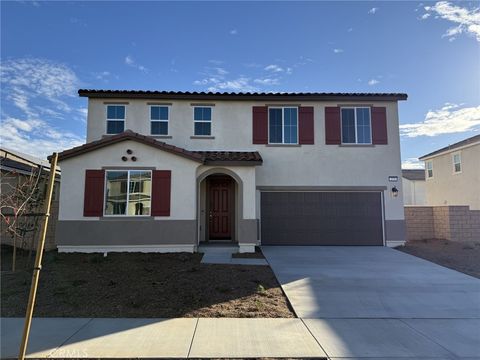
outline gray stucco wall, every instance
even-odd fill
[[[58,221],[57,226],[57,246],[93,246],[150,245],[196,245],[196,220],[136,220],[118,219],[112,220],[107,220],[77,221],[74,220],[66,221]]]

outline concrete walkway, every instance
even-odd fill
[[[304,319],[306,325],[330,358],[393,358],[397,357],[415,359],[427,357],[456,359],[461,358],[480,359],[480,280],[398,251],[384,247],[262,247],[263,252],[298,316]]]
[[[311,334],[301,319],[242,319],[220,318],[136,319],[122,319],[34,318],[28,350],[28,358],[179,358],[260,358],[277,357],[300,358],[326,358],[325,354],[315,338]],[[15,318],[1,318],[1,358],[17,358],[23,324],[23,319]]]

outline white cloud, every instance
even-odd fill
[[[443,134],[447,134],[463,132],[479,129],[480,127],[480,106],[474,107],[468,107],[460,108],[460,105],[447,103],[441,109],[428,111],[423,121],[416,123],[406,124],[400,125],[400,131],[402,136],[410,137],[427,136],[435,136]]]
[[[376,12],[380,9],[376,7],[374,7],[372,8],[368,11],[368,14],[372,14],[372,15],[376,14]]]
[[[420,18],[421,20],[425,20],[429,18],[431,15],[430,13],[427,13],[423,14]]]
[[[259,90],[250,84],[250,79],[246,77],[240,77],[232,80],[221,81],[216,83],[212,86],[208,87],[208,91],[216,92],[219,91],[223,91],[246,92],[254,92]]]
[[[279,85],[279,79],[275,78],[256,78],[258,79],[254,79],[254,83],[256,83],[262,85],[270,86],[271,85]]]
[[[335,48],[334,50],[333,48],[333,52],[337,54],[339,53],[343,53],[344,51],[344,50],[339,48]]]
[[[0,131],[2,135],[2,145],[8,148],[21,151],[35,156],[44,158],[56,151],[60,151],[69,148],[80,145],[84,142],[83,138],[69,132],[51,126],[43,120],[34,119],[24,120],[8,117],[1,120]]]
[[[237,35],[238,34],[238,30],[237,29],[233,29],[229,31],[229,34],[232,35]]]
[[[368,85],[373,86],[379,83],[380,81],[375,79],[371,79],[368,81]]]
[[[284,70],[283,68],[278,65],[274,64],[270,64],[265,67],[264,70],[274,72],[283,72]]]
[[[149,72],[149,69],[144,66],[139,64],[135,61],[131,55],[127,55],[124,60],[125,64],[129,66],[137,69],[145,73]]]
[[[0,63],[0,78],[2,85],[2,108],[0,130],[2,145],[35,155],[48,155],[53,152],[81,144],[84,139],[61,128],[65,119],[74,120],[80,115],[73,112],[74,108],[65,101],[69,98],[73,98],[80,83],[75,73],[66,65],[43,59],[25,58],[27,59],[13,59]],[[12,117],[7,114],[7,109],[9,111],[19,110],[19,115]],[[54,126],[46,119],[53,119],[60,121],[58,126]]]
[[[418,158],[408,158],[404,160],[403,160],[401,165],[402,169],[424,169],[424,162],[419,160]]]
[[[457,25],[448,29],[441,37],[448,37],[451,42],[458,35],[465,33],[472,35],[480,42],[480,8],[475,8],[471,9],[453,4],[447,1],[440,1],[431,6],[425,6],[424,8],[426,12],[421,18],[422,20],[428,18],[430,14],[436,15],[435,18],[440,18],[451,22]]]
[[[353,28],[351,27],[347,29],[347,32],[352,32],[353,30]]]
[[[241,75],[232,79],[228,79],[227,77],[229,73],[225,68],[219,67],[205,67],[201,74],[205,77],[194,81],[193,84],[197,86],[205,86],[207,91],[216,92],[223,91],[246,92],[251,92],[259,90],[251,83],[251,78]]]
[[[48,98],[57,98],[63,96],[74,96],[79,83],[78,79],[73,71],[65,65],[42,59],[25,58],[25,59],[9,60],[0,64],[0,72],[1,82],[13,89],[19,92],[27,92],[33,96],[42,96]]]
[[[112,74],[108,71],[101,71],[103,72],[95,73],[94,74],[96,79],[99,80],[107,81],[107,80],[111,75]]]

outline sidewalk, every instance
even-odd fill
[[[258,318],[254,319],[209,318],[139,319],[65,318],[34,318],[27,354],[29,358],[144,358],[148,357],[163,358],[246,358],[251,357],[326,358],[325,353],[305,325],[301,319]],[[1,318],[1,358],[17,358],[23,324],[23,318]]]

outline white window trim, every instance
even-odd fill
[[[299,143],[299,111],[297,106],[270,106],[272,107],[268,107],[268,144],[275,145],[298,145]],[[284,119],[284,109],[293,109],[291,108],[296,109],[297,113],[297,133],[296,142],[294,143],[285,143]],[[270,109],[282,109],[282,125],[281,123],[282,131],[282,141],[281,143],[275,142],[270,142]]]
[[[106,170],[105,169],[104,188],[103,217],[151,217],[152,215],[128,215],[128,209],[130,190],[130,171],[146,171],[150,172],[150,179],[153,185],[152,170],[132,169],[110,169]],[[126,214],[106,214],[107,192],[107,172],[124,172],[127,171],[127,191]],[[150,190],[150,214],[152,207],[152,184]]]
[[[105,116],[106,120],[105,125],[105,134],[108,135],[115,135],[119,133],[109,133],[108,130],[108,121],[123,121],[124,123],[124,132],[126,129],[127,107],[125,104],[117,104],[111,103],[113,104],[107,104],[105,107]],[[109,119],[108,116],[108,107],[111,106],[123,106],[124,108],[124,119]]]
[[[150,105],[149,107],[150,127],[150,135],[155,136],[169,136],[170,134],[170,127],[169,122],[170,124],[170,118],[171,106],[167,105]],[[156,120],[151,118],[152,111],[152,107],[166,107],[168,110],[168,115],[167,120]],[[151,124],[153,122],[166,122],[167,124],[167,134],[153,134]]]
[[[431,160],[427,160],[425,164],[426,178],[428,180],[433,179],[434,177],[433,161]],[[429,172],[428,165],[429,164],[431,164],[431,168],[430,170],[432,171],[432,175],[431,177],[427,176],[429,175],[428,170]]]
[[[452,156],[453,173],[454,175],[459,174],[461,174],[463,170],[461,154],[460,152],[455,152],[457,153],[453,153]],[[460,171],[456,171],[455,166],[456,165],[455,160],[455,156],[458,155],[459,159],[458,165],[459,163],[460,167]]]
[[[371,107],[363,106],[359,106],[351,107],[353,106],[349,106],[345,107],[341,107],[340,110],[340,117],[341,139],[341,144],[350,145],[372,145],[373,143],[372,125],[371,122]],[[356,109],[368,109],[369,113],[369,118],[370,138],[370,142],[368,143],[359,143],[358,141],[357,120],[357,113]],[[355,138],[355,142],[353,143],[344,143],[343,140],[343,126],[342,109],[353,109],[354,111],[354,120]]]
[[[193,122],[193,136],[198,137],[207,137],[209,138],[213,136],[213,118],[214,114],[212,106],[206,106],[196,105],[192,107],[192,117],[194,121]],[[211,119],[209,120],[195,120],[195,109],[198,108],[210,108],[211,114]],[[210,129],[210,134],[208,135],[199,135],[195,134],[195,124],[198,123],[209,123],[211,124]]]

